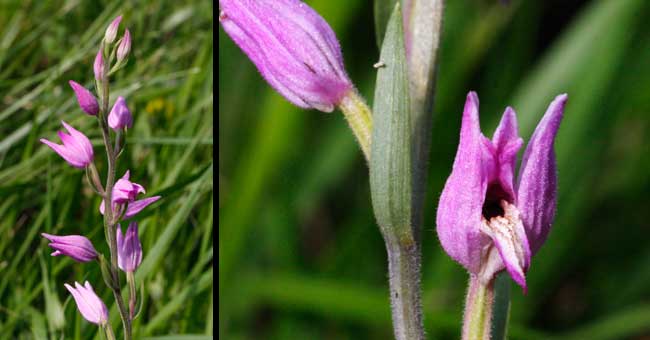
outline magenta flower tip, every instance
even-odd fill
[[[113,130],[118,131],[127,128],[132,128],[133,124],[133,118],[124,98],[121,96],[117,98],[117,99],[109,114],[108,119],[108,124]]]
[[[89,115],[95,116],[99,111],[99,106],[97,100],[90,91],[81,85],[72,80],[69,80],[69,84],[74,92],[79,105],[82,110]]]
[[[327,112],[332,111],[353,87],[345,70],[340,46],[332,29],[318,13],[301,1],[297,0],[219,0],[220,11],[219,20],[225,31],[250,59],[271,86],[293,104],[303,108],[312,108]]]
[[[122,15],[120,15],[117,17],[110,23],[105,32],[104,41],[109,44],[113,42],[116,38],[119,25],[122,19]]]
[[[64,285],[73,297],[80,313],[87,321],[102,326],[106,325],[108,321],[108,309],[101,299],[97,296],[89,282],[87,280],[84,285],[82,285],[75,281],[75,288],[66,283]]]
[[[63,144],[57,144],[45,139],[41,138],[40,141],[52,149],[72,166],[78,168],[85,168],[93,161],[94,155],[92,145],[89,139],[82,133],[63,121],[62,124],[68,132],[68,134],[60,131],[57,133]]]
[[[517,154],[524,141],[518,136],[515,110],[507,107],[491,141],[480,130],[478,109],[479,99],[474,91],[468,93],[462,120],[459,144],[452,171],[446,183],[439,202],[437,217],[437,233],[444,250],[471,273],[477,275],[485,284],[494,278],[495,274],[505,269],[516,283],[526,292],[527,288],[525,274],[530,265],[530,260],[546,239],[555,213],[557,180],[553,143],[562,118],[567,95],[563,94],[556,97],[541,120],[526,148],[516,184],[514,178]]]
[[[49,247],[55,250],[51,255],[54,256],[64,255],[69,257],[78,262],[88,262],[97,258],[98,254],[95,249],[90,240],[83,236],[77,235],[58,236],[45,233],[41,233],[42,236],[50,241]]]

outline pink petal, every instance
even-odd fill
[[[488,179],[484,171],[483,159],[484,155],[483,137],[480,130],[478,108],[479,101],[475,92],[470,92],[467,97],[463,114],[459,145],[451,174],[446,183],[440,198],[437,214],[437,233],[443,248],[452,258],[464,266],[472,273],[476,273],[480,270],[482,249],[488,239],[479,231],[482,215],[482,207]]]
[[[519,208],[533,255],[537,252],[548,236],[555,213],[556,205],[557,180],[555,155],[553,148],[554,141],[562,119],[567,97],[566,93],[556,97],[550,105],[531,138],[525,151],[519,175],[519,183],[517,193],[517,205]]]
[[[149,205],[155,202],[161,198],[161,196],[154,196],[152,197],[151,197],[140,200],[135,201],[128,204],[124,217],[126,219],[130,218],[134,216]]]

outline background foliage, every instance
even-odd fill
[[[425,323],[431,339],[458,339],[466,277],[464,270],[443,253],[435,235],[435,211],[439,195],[450,171],[457,144],[463,103],[468,90],[479,91],[483,131],[491,135],[505,107],[510,104],[518,113],[521,135],[527,140],[553,97],[566,91],[570,98],[556,144],[559,173],[559,201],[557,218],[549,240],[533,260],[528,277],[528,296],[513,286],[510,336],[514,339],[640,339],[650,336],[650,228],[649,219],[650,115],[650,2],[642,0],[502,1],[457,0],[446,1],[434,123],[423,245],[423,276]],[[219,28],[219,257],[220,333],[229,339],[389,339],[391,335],[385,249],[371,211],[367,167],[340,112],[330,114],[296,109],[272,90],[224,32]],[[341,40],[347,71],[371,104],[376,71],[372,66],[378,59],[371,1],[307,0],[332,26]]]
[[[37,140],[42,137],[53,139],[62,119],[87,134],[95,144],[96,161],[102,174],[106,166],[98,123],[81,112],[67,83],[72,78],[92,89],[92,63],[106,26],[117,14],[124,14],[120,32],[126,24],[134,41],[128,66],[116,74],[112,86],[112,99],[124,94],[135,117],[134,128],[129,131],[125,153],[120,158],[118,175],[131,168],[131,178],[145,186],[149,195],[162,195],[163,199],[138,216],[145,259],[137,272],[140,282],[145,282],[145,307],[134,327],[138,338],[168,334],[198,334],[191,339],[211,338],[212,330],[213,193],[212,189],[213,99],[213,4],[209,1],[26,1],[0,0],[0,235],[0,333],[0,339],[90,339],[98,333],[96,327],[82,319],[62,283],[89,280],[106,303],[114,300],[104,285],[97,265],[80,265],[67,258],[52,258],[41,232],[56,234],[84,234],[90,237],[98,250],[107,254],[98,207],[100,201],[85,181],[83,171],[72,168]],[[118,326],[116,309],[113,305],[114,326]]]

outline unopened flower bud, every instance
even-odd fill
[[[116,17],[107,28],[105,32],[104,41],[108,44],[114,42],[116,37],[118,28],[123,15],[119,15],[121,16]]]
[[[137,222],[131,222],[128,227],[125,235],[122,234],[121,226],[118,223],[116,239],[117,241],[118,264],[119,268],[125,272],[134,272],[140,264],[142,260],[142,249],[140,241],[138,237],[138,226]]]
[[[345,70],[340,46],[332,29],[318,13],[301,1],[295,0],[263,0],[259,1],[219,0],[221,11],[219,20],[225,31],[252,61],[269,84],[289,101],[302,108],[312,108],[326,112],[332,111],[353,88]]]
[[[126,104],[125,100],[121,95],[116,101],[108,116],[108,123],[109,127],[116,131],[121,130],[125,128],[132,128],[133,123],[133,119],[129,109]]]
[[[117,62],[119,63],[123,61],[128,55],[130,51],[131,47],[131,40],[130,33],[128,29],[126,29],[123,37],[118,47],[117,52]]]
[[[50,241],[49,247],[55,250],[51,255],[54,256],[64,255],[69,257],[78,262],[88,262],[97,258],[98,254],[95,249],[90,240],[83,236],[79,235],[74,235],[60,236],[43,233],[41,235]]]
[[[94,63],[94,71],[95,79],[99,82],[101,82],[105,75],[105,64],[103,58],[102,51],[101,47],[97,54]]]
[[[81,85],[70,79],[69,83],[75,93],[78,103],[82,110],[89,115],[96,116],[99,110],[99,106],[97,100],[90,91]]]

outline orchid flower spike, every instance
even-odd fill
[[[112,43],[115,39],[116,38],[119,25],[122,19],[122,15],[116,17],[109,25],[105,31],[104,42],[108,44]]]
[[[115,131],[119,131],[125,128],[132,128],[133,124],[133,118],[129,109],[126,104],[125,97],[119,96],[116,101],[111,110],[108,117],[108,123],[109,127]]]
[[[97,100],[90,91],[81,85],[70,79],[69,84],[73,90],[77,99],[79,105],[82,110],[89,115],[94,116],[99,112],[99,106]]]
[[[128,227],[125,236],[122,235],[121,227],[119,223],[117,229],[117,234],[118,264],[119,268],[125,272],[134,272],[140,264],[142,260],[142,249],[140,241],[138,237],[138,226],[137,222],[131,222]]]
[[[62,121],[63,125],[69,134],[59,131],[58,135],[63,143],[63,145],[57,144],[45,139],[41,138],[40,141],[48,146],[61,156],[66,161],[72,166],[78,168],[84,168],[91,164],[94,158],[93,148],[89,139],[82,133],[70,126],[66,122]]]
[[[262,75],[272,87],[292,103],[303,108],[311,108],[330,113],[354,87],[345,70],[340,46],[332,29],[320,15],[302,1],[296,0],[219,0],[220,11],[219,20],[225,31],[252,61]]]
[[[129,180],[130,176],[130,171],[127,170],[123,177],[116,182],[113,188],[112,195],[112,201],[114,209],[120,206],[126,205],[126,209],[124,213],[124,218],[128,219],[134,216],[148,206],[161,198],[161,196],[154,196],[146,198],[140,200],[136,200],[136,196],[141,193],[145,193],[144,187]],[[105,210],[105,203],[103,199],[98,209],[103,216]]]
[[[71,293],[82,316],[88,321],[101,326],[105,326],[108,321],[108,309],[101,299],[97,296],[89,282],[87,280],[83,286],[77,282],[75,282],[75,288],[68,284],[64,284],[67,290]]]
[[[553,146],[567,99],[567,94],[558,95],[552,102],[538,125],[525,150],[516,185],[514,179],[517,153],[524,141],[518,136],[516,116],[513,108],[507,107],[491,141],[483,135],[479,127],[478,97],[475,92],[469,92],[463,114],[459,145],[451,174],[446,183],[439,202],[437,213],[437,233],[444,250],[484,284],[489,283],[497,273],[505,268],[513,279],[526,292],[525,274],[529,267],[531,258],[539,249],[547,238],[555,214],[557,182],[555,158]]]
[[[50,241],[49,247],[55,250],[51,255],[54,256],[64,255],[69,257],[78,262],[88,262],[96,259],[98,255],[93,245],[89,239],[83,236],[77,235],[60,236],[42,233],[42,236]]]

